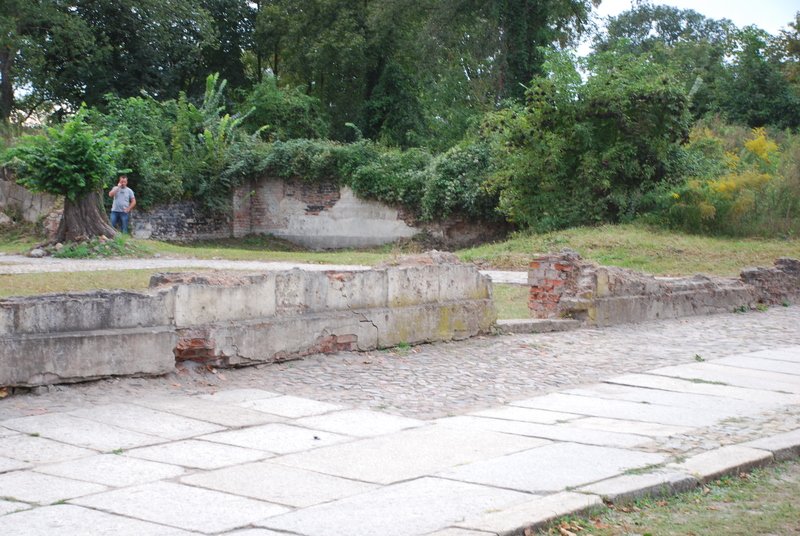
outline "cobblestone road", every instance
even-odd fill
[[[67,386],[40,388],[35,393],[15,395],[0,402],[0,418],[66,410],[91,404],[113,403],[141,396],[211,393],[225,389],[251,387],[425,419],[461,414],[577,385],[599,381],[616,375],[751,351],[800,344],[800,307],[776,307],[767,311],[699,317],[549,334],[489,336],[445,344],[426,345],[400,350],[311,356],[299,361],[230,370],[184,370],[159,378],[121,378]]]

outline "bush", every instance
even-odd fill
[[[293,88],[278,88],[274,77],[270,77],[254,87],[245,97],[239,109],[239,113],[247,116],[243,124],[250,133],[259,132],[262,138],[268,140],[285,140],[297,138],[324,138],[328,135],[329,126],[322,113],[319,100]]]
[[[484,135],[499,153],[505,153],[490,183],[499,196],[499,209],[512,221],[539,231],[603,222],[628,221],[648,210],[647,202],[651,193],[667,178],[673,154],[688,132],[688,102],[685,92],[665,68],[641,58],[613,52],[596,55],[589,64],[592,73],[583,82],[572,58],[564,54],[551,54],[545,65],[548,75],[534,79],[527,93],[527,104],[524,109],[512,108],[487,116],[482,128]]]
[[[687,180],[680,184],[663,190],[661,206],[663,218],[669,226],[690,232],[742,236],[752,235],[769,236],[796,234],[800,229],[797,218],[800,214],[800,141],[796,136],[788,136],[781,147],[763,128],[753,129],[747,138],[737,140],[737,146],[730,151],[723,150],[724,145],[730,144],[730,137],[726,142],[711,129],[700,127],[693,132],[689,142],[683,149],[683,159],[694,164],[685,168],[689,172]]]

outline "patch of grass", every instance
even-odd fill
[[[40,235],[36,232],[36,225],[28,223],[19,223],[14,225],[6,225],[0,226],[0,253],[11,254],[18,254],[25,253],[43,241],[44,237]]]
[[[107,239],[95,238],[88,241],[77,243],[67,243],[58,251],[52,246],[48,248],[52,253],[54,257],[75,259],[88,258],[124,257],[139,256],[149,253],[149,249],[132,240],[126,235],[118,234],[114,239]]]
[[[493,296],[498,317],[498,319],[521,319],[530,318],[530,312],[528,308],[528,298],[530,290],[528,286],[505,284],[493,284]]]
[[[732,239],[683,234],[641,224],[628,224],[576,228],[543,234],[520,233],[505,241],[463,250],[457,253],[462,260],[500,268],[525,270],[534,254],[557,252],[564,248],[576,250],[584,258],[598,263],[643,271],[657,275],[690,275],[696,273],[729,276],[737,275],[744,268],[750,266],[772,266],[775,259],[782,256],[800,258],[800,239]]]
[[[151,275],[159,270],[135,270],[45,273],[15,274],[0,274],[0,298],[15,296],[26,296],[46,293],[77,292],[88,291],[100,289],[117,290],[142,290],[148,287]]]
[[[588,518],[571,517],[560,520],[547,530],[538,534],[563,535],[567,531],[578,534],[591,534],[595,536],[651,535],[666,536],[690,535],[717,536],[748,536],[756,534],[770,534],[781,535],[800,534],[800,479],[800,459],[737,476],[725,478],[691,492],[659,500],[647,499],[639,501],[630,506],[613,507],[598,515]]]
[[[304,250],[300,248],[290,249],[281,245],[276,249],[270,249],[271,239],[262,237],[251,237],[247,239],[234,239],[186,244],[179,244],[145,240],[135,241],[147,248],[149,252],[165,256],[190,257],[201,259],[211,259],[297,262],[317,264],[326,264],[373,265],[391,259],[395,254],[385,249],[365,250],[315,251]],[[263,250],[259,245],[263,245]]]
[[[724,382],[707,380],[699,378],[691,378],[687,379],[683,378],[678,379],[683,379],[692,383],[699,384],[706,384],[715,385],[728,386],[729,384]]]

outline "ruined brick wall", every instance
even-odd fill
[[[148,211],[135,210],[132,214],[130,222],[134,238],[182,241],[186,241],[232,237],[233,229],[232,217],[228,215],[210,215],[200,209],[194,201],[181,201],[165,205],[160,205]]]
[[[530,287],[529,308],[532,318],[574,318],[593,325],[604,325],[729,312],[761,303],[772,304],[800,303],[800,261],[779,258],[774,268],[760,268],[745,270],[739,279],[698,275],[678,278],[658,277],[620,268],[599,266],[582,260],[575,252],[565,251],[559,254],[539,256],[531,263],[528,274]]]

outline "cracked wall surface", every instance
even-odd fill
[[[370,270],[340,271],[272,271],[253,274],[207,272],[199,274],[160,274],[153,276],[148,292],[105,291],[0,299],[0,386],[29,386],[79,381],[114,375],[159,375],[173,370],[176,360],[191,360],[226,367],[281,361],[316,353],[375,349],[398,345],[461,339],[488,331],[495,320],[490,281],[473,266],[460,264],[453,255],[433,253]]]

